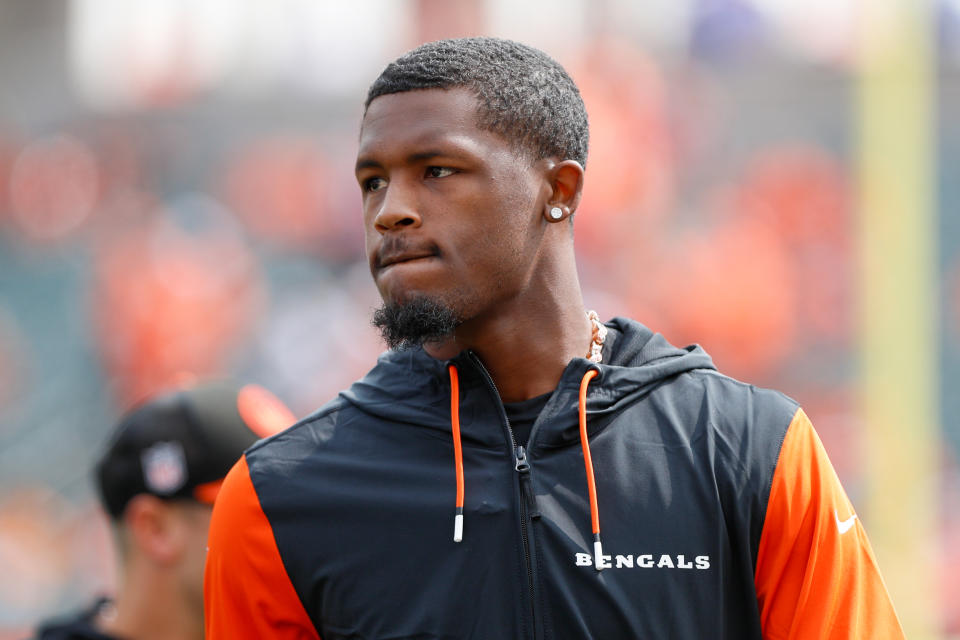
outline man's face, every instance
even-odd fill
[[[450,308],[463,323],[496,309],[496,305],[520,293],[531,275],[544,225],[540,210],[550,193],[541,164],[530,160],[498,135],[476,127],[476,98],[468,89],[458,88],[419,90],[381,96],[372,101],[362,122],[356,175],[361,188],[368,258],[373,277],[385,304],[402,304],[414,298],[426,298]]]

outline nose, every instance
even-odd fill
[[[395,183],[387,186],[380,208],[375,217],[373,222],[375,230],[381,234],[393,230],[397,230],[404,227],[420,227],[421,219],[414,201],[410,193],[403,189],[401,185]]]

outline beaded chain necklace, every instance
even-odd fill
[[[592,341],[588,352],[586,358],[595,363],[600,363],[602,359],[602,349],[607,333],[607,328],[600,321],[598,314],[595,311],[592,310],[585,312],[592,325]]]

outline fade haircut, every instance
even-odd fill
[[[422,89],[463,87],[471,90],[478,99],[477,119],[479,128],[498,134],[533,160],[551,157],[574,160],[586,167],[589,134],[586,110],[577,86],[566,72],[557,62],[541,51],[514,41],[485,37],[443,40],[427,43],[408,52],[388,65],[368,90],[365,108],[376,98],[384,95]]]

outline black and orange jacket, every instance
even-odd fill
[[[902,638],[902,633],[863,530],[808,419],[790,398],[723,377],[700,348],[677,349],[636,322],[617,318],[610,323],[603,365],[574,358],[534,425],[526,447],[517,447],[495,386],[476,355],[466,351],[449,362],[436,361],[419,349],[384,354],[370,373],[316,413],[286,431],[252,447],[230,473],[214,509],[206,573],[207,638],[214,640],[257,638],[391,639],[590,638]],[[461,542],[453,540],[457,493],[463,493]],[[582,407],[586,442],[580,441]]]

